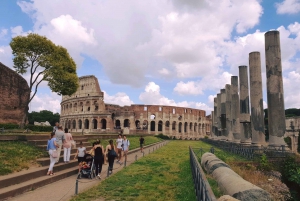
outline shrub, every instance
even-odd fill
[[[19,125],[17,124],[0,124],[0,128],[9,129],[18,129],[19,127]]]
[[[169,140],[170,138],[168,136],[164,135],[161,133],[155,136],[156,137],[163,139]]]
[[[49,126],[38,126],[29,124],[25,126],[25,129],[27,129],[27,128],[32,131],[43,132],[49,132],[53,131],[53,127]]]
[[[271,170],[271,166],[267,158],[266,154],[263,154],[260,159],[259,164],[257,168],[262,171],[269,171]]]

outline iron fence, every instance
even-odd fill
[[[195,153],[191,147],[189,147],[190,156],[190,160],[193,178],[195,188],[196,196],[198,201],[215,201],[217,200],[214,194],[211,189],[211,188],[199,163],[198,158]]]
[[[269,159],[284,158],[288,156],[295,154],[289,150],[284,146],[278,147],[268,147],[260,146],[260,147],[248,145],[241,144],[225,141],[216,140],[208,139],[203,139],[201,140],[205,142],[221,149],[241,156],[246,158],[250,160],[253,160],[260,157],[261,155],[265,154]]]

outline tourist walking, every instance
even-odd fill
[[[122,140],[123,145],[123,147],[122,145],[124,156],[126,162],[127,160],[127,156],[129,149],[130,143],[128,139],[127,140],[126,135],[123,135],[123,142]]]
[[[53,132],[51,133],[51,137],[48,141],[47,148],[50,158],[50,163],[49,168],[47,174],[48,175],[52,176],[53,174],[54,176],[53,169],[54,165],[56,161],[55,153],[56,154],[58,154],[53,152],[56,152],[56,147],[57,149],[58,145],[56,142],[55,133]]]
[[[53,128],[53,132],[55,133],[58,129],[59,124],[60,123],[56,122],[54,127]]]
[[[123,141],[121,133],[120,135],[119,133],[118,138],[116,141],[117,150],[118,158],[117,162],[120,163],[121,163],[122,155],[122,147]]]
[[[140,148],[141,154],[143,151],[144,141],[145,141],[143,137],[141,135],[139,140],[140,144]]]
[[[64,161],[65,163],[69,163],[70,160],[71,148],[73,140],[71,133],[68,132],[68,128],[65,128],[64,131],[65,131],[64,138],[63,146],[64,150]]]
[[[115,150],[115,146],[113,144],[113,140],[109,140],[109,145],[106,146],[106,149],[105,154],[107,154],[108,158],[109,167],[108,169],[109,173],[112,173],[114,161],[117,156],[117,154]]]
[[[56,159],[56,163],[60,162],[59,161],[60,156],[63,142],[64,142],[64,133],[62,129],[62,126],[58,126],[58,130],[55,133],[56,139],[56,143],[58,146],[57,150],[58,156]]]
[[[100,143],[100,139],[99,142],[98,140],[94,146],[94,157],[95,171],[96,175],[100,180],[101,178],[101,176],[100,175],[102,170],[102,166],[104,161],[104,151],[103,147]]]

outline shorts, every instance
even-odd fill
[[[117,148],[117,154],[121,154],[122,152],[122,148]]]
[[[140,148],[143,148],[143,144],[140,144]]]
[[[82,162],[83,160],[84,162],[84,157],[78,157],[78,163]]]

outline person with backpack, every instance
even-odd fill
[[[55,134],[53,131],[51,134],[51,138],[49,139],[47,144],[47,148],[50,158],[50,163],[49,168],[47,174],[48,175],[52,176],[53,175],[54,175],[53,171],[54,163],[55,165],[57,155],[54,154],[58,154],[53,152],[56,152],[56,147],[57,149],[58,145],[56,142]]]
[[[109,145],[106,146],[106,150],[105,152],[108,156],[109,168],[108,170],[110,174],[112,174],[113,166],[115,158],[118,157],[118,156],[115,150],[115,146],[113,144],[113,140],[109,140]]]
[[[101,179],[101,176],[100,175],[102,170],[102,166],[104,162],[104,151],[103,147],[100,143],[100,139],[99,141],[96,141],[94,147],[93,146],[94,150],[94,160],[95,168],[95,172],[98,178]]]
[[[130,143],[126,136],[127,135],[123,135],[122,147],[124,155],[124,157],[125,159],[123,160],[127,161],[127,156],[129,149]]]

